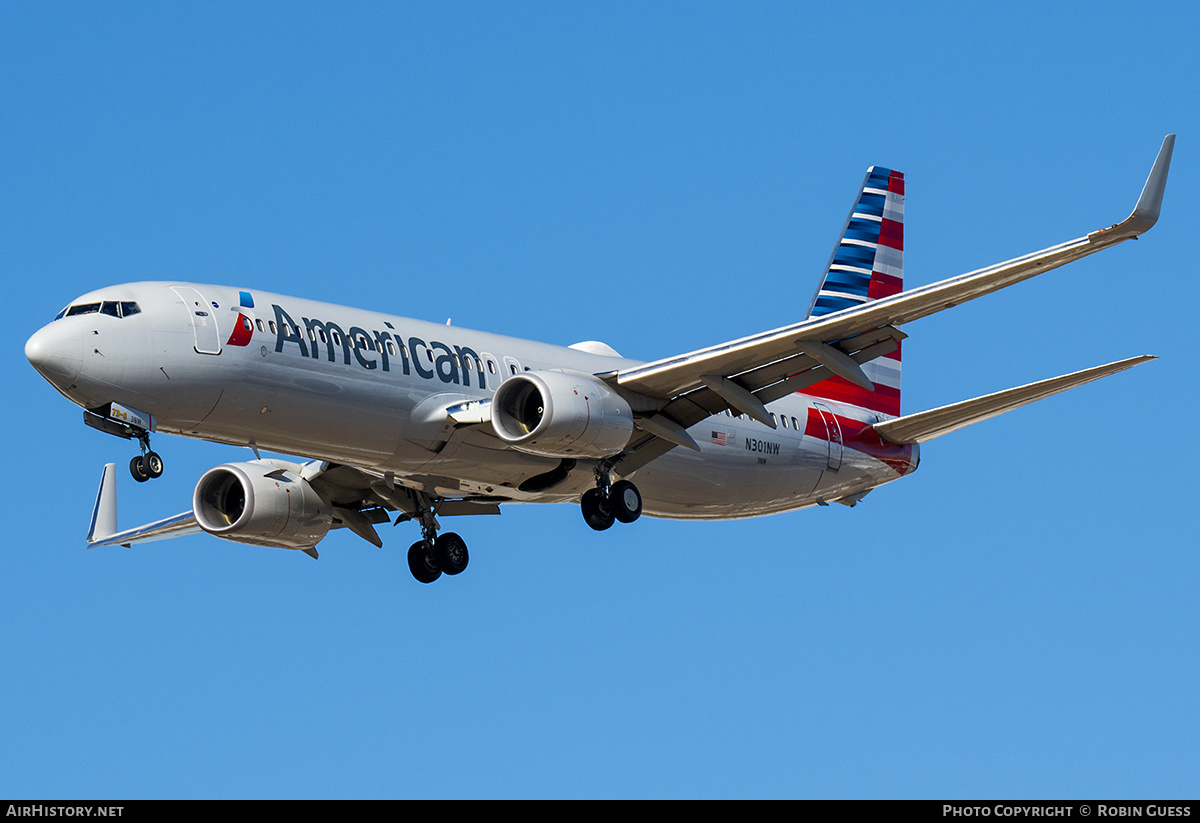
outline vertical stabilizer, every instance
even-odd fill
[[[905,182],[901,172],[873,165],[868,171],[807,315],[811,317],[826,315],[898,293],[903,290],[903,235]],[[900,414],[901,350],[898,343],[896,350],[861,366],[874,387],[869,391],[837,375],[805,389],[803,394],[851,404],[892,416]]]

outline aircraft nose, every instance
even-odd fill
[[[73,385],[80,374],[82,363],[83,340],[78,327],[70,323],[54,322],[42,328],[29,338],[25,346],[25,355],[34,368],[56,387],[64,391]]]

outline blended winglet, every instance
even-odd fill
[[[118,530],[116,490],[116,464],[110,462],[104,466],[86,540],[88,548],[115,545],[128,546],[201,532],[202,530],[190,509],[175,516],[123,531]]]
[[[86,540],[88,544],[108,538],[117,532],[117,520],[115,463],[108,463],[103,468],[101,481],[97,493]]]
[[[1164,140],[1134,209],[1130,216],[1120,223],[1108,228],[1093,233],[1089,238],[1097,236],[1101,237],[1115,231],[1123,235],[1135,237],[1147,231],[1154,226],[1160,215],[1176,134],[1167,134]]]

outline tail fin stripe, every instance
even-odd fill
[[[825,283],[825,290],[847,292],[862,299],[866,297],[871,279],[871,273],[841,270],[833,270],[827,277]]]
[[[876,249],[874,245],[867,247],[846,244],[839,247],[837,254],[831,264],[830,270],[838,270],[846,267],[870,270],[875,257]]]
[[[879,233],[879,244],[899,250],[903,250],[903,224],[886,218],[881,221]]]
[[[875,300],[896,294],[903,290],[903,283],[901,278],[892,276],[881,272],[876,272],[874,276],[872,277],[868,291],[868,300]]]
[[[903,250],[881,246],[878,250],[874,264],[874,272],[889,275],[898,280],[903,280]]]
[[[886,216],[886,191],[865,191],[855,207],[854,216],[870,216],[880,220]]]

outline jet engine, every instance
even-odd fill
[[[497,434],[517,450],[536,455],[556,457],[605,457],[618,454],[628,443],[633,431],[633,416],[628,402],[606,384],[588,375],[567,372],[531,371],[514,375],[503,382],[496,391],[491,406],[491,421]]]
[[[332,509],[301,475],[303,467],[282,461],[264,460],[251,462],[223,464],[207,471],[198,482],[193,495],[193,512],[198,523],[206,532],[227,540],[261,546],[291,549],[310,549],[323,539],[332,525]]]

